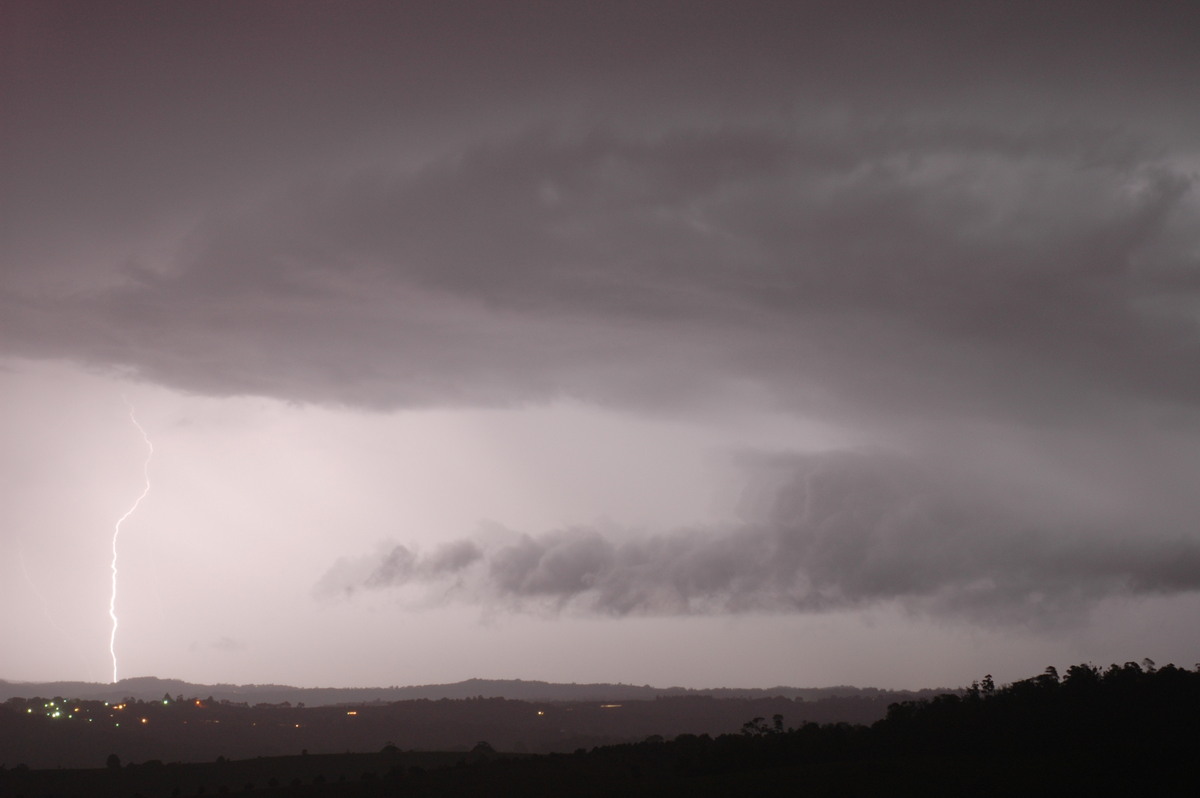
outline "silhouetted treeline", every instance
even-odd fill
[[[390,745],[377,755],[286,758],[242,765],[226,762],[203,766],[114,767],[78,777],[91,783],[74,791],[65,772],[0,772],[0,792],[69,795],[128,794],[131,787],[150,798],[174,782],[176,790],[202,780],[228,785],[235,774],[259,774],[257,781],[245,781],[236,791],[284,796],[552,796],[748,795],[776,791],[814,796],[921,795],[1194,795],[1200,785],[1200,672],[1142,662],[1100,669],[1089,665],[1072,666],[1061,676],[1052,668],[1035,677],[998,687],[989,676],[962,693],[892,704],[885,718],[871,725],[803,723],[792,727],[782,713],[749,717],[736,732],[718,735],[684,734],[668,740],[654,734],[641,742],[581,748],[570,754],[530,755],[495,754],[492,745],[478,744],[473,751],[422,762]]]
[[[1073,665],[1061,676],[1052,666],[1040,675],[997,688],[989,675],[961,695],[945,695],[929,700],[899,703],[889,708],[887,719],[874,727],[880,744],[899,752],[939,751],[958,754],[982,753],[994,757],[1083,757],[1170,761],[1186,753],[1191,757],[1200,738],[1200,671],[1189,671],[1170,665],[1159,668],[1148,660],[1109,666],[1105,671],[1090,665]]]
[[[749,718],[739,734],[680,736],[673,740],[605,747],[575,754],[495,762],[465,770],[425,774],[429,786],[410,785],[412,795],[611,795],[745,795],[777,791],[809,795],[976,795],[1200,795],[1200,672],[1142,662],[1099,668],[1087,664],[1070,667],[1061,678],[1052,667],[1038,676],[998,688],[989,675],[963,693],[892,704],[886,718],[870,726],[809,723],[790,728],[783,716]]]

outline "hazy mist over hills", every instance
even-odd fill
[[[66,681],[50,682],[19,682],[0,680],[0,699],[59,696],[89,700],[117,702],[129,699],[156,700],[166,695],[203,698],[249,704],[286,702],[310,706],[414,700],[462,699],[480,697],[532,701],[612,701],[647,700],[660,697],[709,696],[716,698],[751,698],[780,697],[810,701],[843,696],[855,696],[898,700],[947,692],[941,688],[915,691],[839,686],[804,688],[781,686],[766,688],[723,688],[701,689],[606,683],[570,684],[520,680],[473,679],[447,684],[346,688],[308,688],[271,684],[232,685],[228,684],[207,685],[154,677],[133,677],[111,684]]]

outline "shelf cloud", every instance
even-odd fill
[[[918,612],[963,616],[994,623],[1053,624],[1075,618],[1098,600],[1116,595],[1172,594],[1200,589],[1200,546],[1180,529],[1130,537],[1128,528],[1096,526],[1047,508],[1013,506],[966,494],[951,480],[919,464],[878,452],[835,452],[773,462],[772,470],[786,472],[763,517],[753,522],[635,535],[595,526],[577,526],[536,534],[510,532],[507,541],[485,545],[473,539],[457,540],[422,558],[400,544],[378,556],[340,561],[322,578],[321,594],[425,585],[445,600],[506,604],[520,610],[656,616],[758,612],[819,612],[895,600]]]

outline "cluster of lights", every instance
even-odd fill
[[[56,701],[44,702],[42,709],[45,716],[52,719],[59,719],[65,717],[69,719],[73,719],[77,713],[81,712],[81,707],[68,708],[65,704],[61,705]],[[26,714],[33,714],[35,710],[31,707],[27,707]],[[88,717],[88,722],[92,722],[92,718]]]
[[[92,716],[99,708],[99,702],[95,702],[95,706],[90,702],[77,699],[65,700],[56,698],[43,703],[40,709],[35,705],[26,705],[26,715],[39,714],[51,719],[73,718],[77,716],[92,724],[95,720]],[[130,707],[128,701],[114,704],[104,701],[103,706],[107,712],[101,712],[98,716],[102,718],[105,714],[114,727],[121,727],[118,713]],[[193,706],[199,709],[207,708],[208,704],[199,699],[180,700],[182,706]],[[138,712],[131,722],[140,725],[149,725],[151,718]],[[176,699],[164,698],[161,702],[163,706],[176,703]],[[220,719],[208,718],[199,722],[208,723],[221,723]],[[288,725],[298,729],[304,726],[300,723],[279,724]],[[346,714],[352,716],[360,714],[357,710],[349,710]],[[146,705],[137,700],[135,709]],[[181,722],[187,724],[187,719]],[[155,701],[151,705],[159,703]]]
[[[45,716],[52,718],[61,718],[63,714],[62,708],[59,707],[57,703],[52,701],[53,702],[46,702],[43,706]],[[66,717],[72,717],[69,713]]]

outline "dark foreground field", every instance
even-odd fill
[[[788,729],[782,717],[748,719],[738,734],[688,735],[546,755],[497,753],[484,743],[467,752],[438,753],[402,751],[392,745],[374,753],[285,756],[191,764],[144,763],[87,770],[37,770],[10,767],[0,772],[0,796],[87,796],[266,795],[283,796],[713,796],[787,794],[820,796],[931,795],[1200,795],[1200,671],[1129,663],[1104,669],[1074,665],[1062,679],[1054,670],[998,689],[988,677],[963,694],[894,704],[884,719],[870,726],[811,723]]]
[[[856,756],[788,762],[735,761],[693,748],[688,741],[659,744],[661,751],[648,751],[648,745],[599,749],[579,754],[496,756],[486,761],[470,761],[460,753],[351,754],[266,758],[222,763],[176,764],[108,770],[6,772],[0,783],[0,795],[30,798],[88,796],[98,798],[218,795],[325,796],[669,796],[721,796],[791,794],[814,796],[963,796],[1194,795],[1198,785],[1196,767],[1183,757],[1164,766],[1161,756],[1145,760],[1046,755],[1013,759],[983,755]]]

